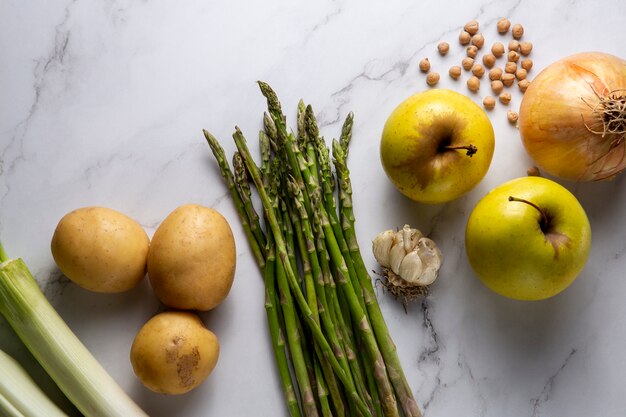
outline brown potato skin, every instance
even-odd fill
[[[150,319],[138,332],[131,347],[130,358],[133,369],[137,377],[146,387],[155,392],[172,395],[176,395],[186,393],[199,386],[208,377],[215,367],[219,357],[219,343],[217,337],[205,327],[200,318],[195,313],[179,311],[169,311],[158,314]]]
[[[56,228],[51,241],[51,250],[53,257],[61,272],[78,285],[90,291],[105,293],[117,293],[133,289],[145,276],[147,258],[150,240],[144,229],[133,219],[113,209],[101,207],[85,207],[74,210],[62,217]]]
[[[213,209],[193,204],[188,204],[177,208],[164,219],[153,235],[147,262],[148,275],[155,294],[162,303],[175,309],[207,311],[216,307],[226,298],[232,286],[236,263],[236,249],[232,231],[226,219],[218,212]]]

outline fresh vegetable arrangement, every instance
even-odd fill
[[[292,416],[328,416],[332,415],[391,416],[420,416],[420,411],[408,385],[379,307],[370,277],[361,256],[355,233],[349,173],[346,163],[352,128],[352,113],[347,117],[339,140],[333,140],[332,154],[335,173],[331,170],[329,150],[320,136],[312,108],[299,102],[297,117],[297,134],[289,132],[279,99],[269,85],[260,81],[259,86],[268,103],[268,112],[264,116],[264,130],[260,131],[261,167],[253,160],[242,132],[237,128],[233,136],[237,149],[233,157],[232,171],[222,147],[208,131],[204,133],[231,193],[251,247],[264,278],[266,293],[266,312],[277,365],[288,409]],[[251,199],[250,178],[263,205],[263,216],[256,212]]]
[[[443,204],[465,196],[486,176],[494,154],[495,134],[488,114],[497,104],[510,105],[513,96],[506,88],[516,85],[524,96],[519,114],[512,109],[507,112],[508,121],[519,124],[522,143],[538,167],[530,167],[527,176],[503,183],[484,195],[469,214],[465,230],[465,254],[476,276],[495,293],[518,300],[542,300],[563,292],[583,271],[591,249],[591,227],[583,206],[571,192],[553,180],[540,177],[539,168],[558,178],[577,181],[612,179],[626,168],[626,60],[598,52],[579,54],[559,60],[530,81],[532,43],[522,40],[525,28],[504,18],[497,21],[497,33],[512,36],[507,48],[499,41],[479,57],[486,41],[476,20],[468,21],[458,37],[465,57],[447,72],[455,80],[467,75],[463,88],[479,93],[483,77],[488,77],[493,95],[482,98],[483,109],[469,97],[453,91],[433,88],[410,96],[390,114],[381,132],[380,161],[391,183],[404,195],[421,204]],[[267,83],[258,82],[268,107],[259,136],[260,164],[256,162],[239,127],[233,134],[236,149],[231,164],[218,140],[205,130],[204,134],[230,192],[251,250],[263,277],[268,331],[287,411],[293,417],[335,416],[416,417],[421,415],[385,321],[356,236],[350,175],[347,164],[354,115],[348,113],[339,136],[329,148],[320,133],[312,107],[298,102],[294,133],[290,130],[278,96]],[[100,293],[119,293],[136,287],[146,276],[164,310],[147,319],[135,335],[128,361],[138,379],[148,390],[167,395],[182,395],[201,386],[217,366],[221,348],[217,335],[205,326],[197,312],[213,310],[226,299],[234,282],[237,255],[234,236],[226,218],[212,208],[186,203],[165,217],[150,240],[140,223],[117,211],[102,207],[86,207],[71,211],[59,221],[51,242],[51,253],[61,272],[81,288]],[[22,259],[10,259],[0,244],[0,311],[32,354],[76,407],[86,416],[146,416],[94,358],[49,304]],[[441,269],[443,256],[436,243],[415,228],[393,226],[372,239],[372,252],[382,268],[383,285],[395,296],[407,302],[427,296]],[[0,350],[0,414],[10,416],[65,416],[15,361]],[[435,87],[441,79],[426,57],[418,63],[428,86]],[[450,44],[441,41],[436,48],[441,57],[450,54]]]

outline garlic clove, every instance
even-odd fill
[[[395,273],[399,275],[400,266],[402,261],[406,254],[402,232],[397,232],[394,237],[394,241],[391,247],[389,261],[390,259],[390,269]]]
[[[415,284],[419,282],[421,278],[423,271],[423,263],[420,257],[417,252],[412,251],[404,256],[400,265],[398,275],[407,282],[411,284]]]
[[[419,240],[416,250],[415,251],[419,256],[423,263],[423,269],[422,274],[419,280],[419,285],[428,285],[435,281],[442,263],[442,254],[435,242],[428,238],[424,237]]]
[[[383,232],[382,232],[376,236],[372,243],[372,248],[374,256],[378,263],[384,267],[390,268],[390,252],[393,242],[395,234],[394,230],[388,230]]]
[[[423,237],[423,235],[418,229],[412,228],[408,225],[404,225],[403,231],[407,229],[410,230],[409,239],[405,238],[404,243],[405,241],[405,250],[407,253],[413,250],[417,246],[419,239]]]

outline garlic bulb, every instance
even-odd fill
[[[425,236],[417,229],[405,225],[400,231],[386,230],[375,237],[372,247],[374,256],[383,268],[389,283],[397,287],[413,287],[418,286],[422,287],[432,284],[437,277],[442,261],[442,255],[435,242]]]

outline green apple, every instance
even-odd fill
[[[383,167],[391,182],[406,196],[418,202],[434,204],[446,202],[456,199],[476,186],[486,174],[492,159],[495,144],[493,127],[485,111],[469,98],[454,91],[442,89],[432,89],[414,95],[402,102],[391,114],[385,124],[382,134],[380,149],[380,154]]]
[[[493,189],[477,203],[468,220],[465,239],[467,256],[474,271],[485,285],[497,293],[510,298],[522,300],[538,300],[548,298],[561,292],[573,282],[582,270],[588,258],[591,244],[591,229],[586,213],[574,195],[556,182],[540,177],[524,177],[509,181]]]

